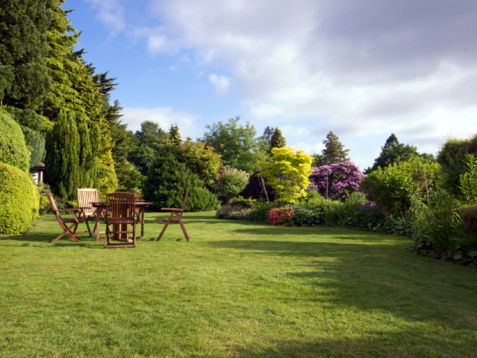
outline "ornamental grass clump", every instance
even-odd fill
[[[278,208],[274,208],[270,210],[268,223],[270,224],[268,225],[283,226],[290,226],[293,218],[294,212],[295,211],[291,208],[285,207],[282,207]]]

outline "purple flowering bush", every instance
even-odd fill
[[[320,193],[323,197],[332,199],[344,201],[348,195],[355,192],[359,192],[361,180],[364,178],[364,175],[355,164],[349,161],[340,163],[327,165],[316,168],[312,167],[313,171],[309,178],[311,184],[308,188],[308,190],[315,190]]]

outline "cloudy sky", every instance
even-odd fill
[[[304,150],[309,154],[320,153],[327,133],[332,130],[350,152],[351,159],[362,169],[372,165],[389,135],[394,132],[400,142],[416,146],[419,152],[436,153],[447,137],[466,138],[477,132],[477,2],[472,0],[221,0],[78,0],[65,3],[63,9],[76,9],[69,16],[74,27],[82,32],[79,47],[87,50],[85,58],[96,66],[98,72],[107,72],[120,83],[112,95],[124,108],[123,122],[134,132],[144,120],[156,121],[166,131],[171,124],[178,124],[182,137],[200,138],[208,125],[241,115],[241,122],[251,122],[260,136],[267,125],[282,129],[288,146]]]

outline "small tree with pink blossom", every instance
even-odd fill
[[[325,165],[318,168],[312,167],[313,171],[309,178],[311,184],[307,189],[313,189],[320,193],[323,197],[335,200],[340,200],[344,201],[349,194],[360,191],[360,183],[364,176],[363,174],[355,164],[349,161],[340,163]]]

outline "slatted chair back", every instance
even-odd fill
[[[134,219],[135,209],[134,211],[135,203],[135,194],[131,193],[110,193],[106,195],[106,216],[109,222],[115,219]]]
[[[106,195],[106,212],[105,216],[106,230],[106,238],[104,246],[105,248],[118,247],[135,247],[136,243],[136,225],[137,223],[135,211],[135,193],[110,193]],[[132,239],[129,238],[129,234],[132,234]],[[128,229],[131,224],[132,230]]]
[[[181,209],[183,213],[185,211],[185,207],[187,202],[189,192],[189,188],[188,189],[187,187],[185,196],[182,207]]]
[[[87,216],[91,216],[96,214],[95,209],[91,204],[91,203],[100,201],[99,193],[98,189],[94,188],[77,188],[77,197],[78,207],[83,208],[83,213]]]

